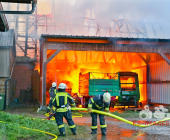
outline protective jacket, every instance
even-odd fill
[[[50,97],[50,101],[48,107],[46,107],[50,110],[52,106],[52,102],[55,96],[58,91],[57,91],[56,87],[51,87],[49,90]],[[52,109],[55,110],[55,108]]]
[[[108,102],[104,103],[103,100],[103,94],[99,94],[101,95],[97,95],[90,99],[89,100],[88,107],[94,109],[102,111],[104,111],[104,109],[107,111],[109,111],[110,102]],[[92,121],[91,129],[93,133],[96,133],[97,131],[97,113],[91,113]],[[106,129],[107,125],[106,126],[104,115],[99,114],[100,122],[100,127],[103,135],[103,133],[106,133]]]
[[[75,104],[74,100],[69,93],[65,92],[64,92],[60,90],[62,92],[58,92],[55,96],[55,97],[52,102],[52,105],[57,108],[56,111],[57,112],[64,112],[68,111],[69,107],[69,103],[72,105],[70,106],[75,106]]]
[[[73,99],[69,93],[65,92],[65,90],[61,90],[61,88],[56,95],[55,96],[55,97],[52,102],[53,106],[56,107],[56,112],[55,116],[56,122],[58,126],[60,133],[60,134],[64,134],[65,132],[65,128],[63,122],[63,116],[66,119],[70,128],[74,135],[76,131],[76,127],[74,121],[72,120],[72,116],[69,104],[70,102],[71,106],[75,106],[75,103]]]
[[[89,99],[88,107],[91,107],[91,109],[93,105],[93,108],[100,109],[104,108],[106,111],[109,111],[110,102],[108,102],[104,103],[103,100],[103,94],[99,94],[101,95],[97,95],[92,98]]]

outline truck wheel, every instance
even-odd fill
[[[89,98],[88,97],[84,97],[83,100],[83,106],[84,108],[88,108],[88,102]]]
[[[140,102],[140,107],[142,107],[142,102]]]
[[[112,101],[110,106],[111,106],[113,109],[115,105],[114,102],[113,103]]]
[[[137,100],[135,103],[135,108],[138,108],[139,106],[139,102]]]

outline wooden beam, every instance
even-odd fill
[[[163,53],[159,53],[159,56],[160,54],[162,58],[170,65],[170,59]]]
[[[152,81],[148,83],[150,84],[157,84],[160,83],[158,84],[165,83],[170,83],[170,81],[154,81],[152,82]]]
[[[114,58],[115,59],[115,63],[117,63],[117,58],[115,53],[113,51],[112,55],[108,61],[112,61],[110,60]]]
[[[55,50],[51,50],[47,55],[47,59],[53,54],[57,51]]]
[[[47,42],[70,42],[81,43],[79,42],[84,43],[91,43],[89,44],[94,43],[96,43],[107,44],[111,42],[108,40],[104,40],[90,39],[77,39],[73,38],[75,39],[71,38],[47,38]]]
[[[83,51],[99,51],[116,52],[127,52],[144,53],[159,53],[157,52],[166,53],[170,53],[170,47],[168,46],[161,46],[155,45],[150,46],[140,45],[127,45],[121,44],[123,45],[113,44],[115,43],[107,45],[103,44],[96,44],[78,43],[70,43],[50,42],[46,42],[47,48],[48,49],[52,50],[56,50],[60,49],[61,50],[66,50]]]
[[[25,51],[16,41],[16,43],[23,52],[25,53]]]
[[[48,63],[62,50],[58,50],[52,54],[47,60],[47,64]]]
[[[145,62],[146,65],[148,63],[144,57],[139,53],[135,53]]]
[[[125,63],[129,63],[128,62],[126,55],[127,54],[123,54],[121,61],[123,64],[123,60],[125,60]]]
[[[102,52],[102,55],[104,63],[106,63],[105,52]]]
[[[43,78],[42,76],[43,80],[42,78],[43,84],[42,83],[43,88],[41,89],[43,89],[42,94],[42,106],[46,106],[46,78],[47,66],[47,62],[43,62]]]
[[[75,58],[75,62],[78,62],[78,58],[77,53],[78,52],[74,51]]]
[[[65,62],[69,61],[67,59],[67,50],[64,51],[65,57]]]

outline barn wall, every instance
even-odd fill
[[[170,67],[167,62],[163,61],[159,61],[159,62],[150,63],[150,67],[149,74],[150,72],[149,81],[149,98],[152,103],[159,103],[166,104],[170,104],[170,83],[168,83],[170,80]]]

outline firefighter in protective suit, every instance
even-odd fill
[[[92,109],[103,111],[104,111],[105,108],[106,112],[109,112],[109,109],[111,97],[110,93],[106,92],[106,93],[94,96],[93,98],[89,99],[88,108],[88,112],[91,113],[92,121],[91,130],[92,130],[91,134],[96,134],[97,132],[97,113],[92,113]],[[106,135],[106,130],[107,124],[106,126],[104,115],[99,114],[100,122],[100,126],[102,133],[102,135]]]
[[[62,83],[60,83],[58,87],[58,92],[52,102],[53,106],[56,107],[56,111],[55,116],[56,122],[58,126],[60,134],[58,135],[61,136],[66,136],[65,132],[65,128],[63,122],[63,116],[67,121],[69,126],[73,134],[76,135],[76,127],[72,118],[71,110],[69,104],[70,102],[71,106],[75,107],[75,103],[73,99],[69,93],[65,92],[66,86],[66,84]]]
[[[52,106],[52,102],[57,92],[58,92],[56,86],[57,86],[55,82],[54,83],[53,81],[52,86],[49,90],[50,97],[50,101],[48,106],[47,109],[47,113],[51,111],[50,110]],[[55,108],[52,109],[55,110]]]

